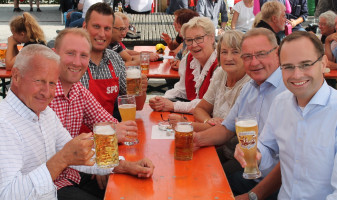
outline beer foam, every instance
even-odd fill
[[[136,104],[123,104],[118,106],[120,107],[118,108],[125,108],[123,109],[131,108],[135,108],[136,106]]]
[[[235,126],[236,124],[236,126],[245,127],[250,127],[257,126],[257,121],[255,120],[244,120],[236,122]]]
[[[183,124],[177,124],[177,126],[175,128],[176,131],[180,132],[184,132],[188,133],[186,132],[191,132],[193,131],[193,127],[191,125]]]
[[[127,69],[126,72],[127,78],[140,78],[141,76],[140,70],[138,69],[134,69],[134,68],[132,69]]]
[[[94,131],[95,134],[104,135],[111,135],[115,134],[115,130],[109,125],[105,125],[103,126],[95,126]]]

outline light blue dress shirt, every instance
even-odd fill
[[[231,110],[227,117],[222,123],[229,131],[235,132],[235,118],[239,116],[254,116],[257,118],[259,134],[261,132],[268,117],[269,110],[272,103],[275,97],[286,89],[282,80],[282,74],[280,68],[277,68],[268,78],[268,79],[259,86],[253,79],[245,85]],[[263,176],[265,176],[269,173],[272,168],[261,171]],[[274,164],[276,165],[278,161],[277,157]]]
[[[57,190],[53,183],[49,170],[46,166],[46,162],[60,150],[66,143],[72,139],[70,135],[62,125],[56,114],[48,107],[40,113],[39,117],[31,110],[10,90],[7,97],[0,102],[0,199],[13,199],[17,200],[24,199],[38,199],[57,200]],[[72,168],[88,173],[95,174],[106,174],[111,173],[112,169],[97,169],[96,165],[92,167],[86,166],[77,166]]]
[[[276,98],[271,107],[266,124],[259,138],[258,147],[262,154],[262,159],[260,165],[260,169],[268,168],[273,163],[272,155],[279,154],[281,164],[282,184],[279,194],[278,199],[308,200],[337,199],[337,162],[336,158],[337,142],[336,138],[337,134],[337,91],[330,87],[324,82],[323,86],[317,92],[303,110],[299,107],[293,94],[289,91],[285,91]]]
[[[268,117],[268,113],[271,105],[275,97],[286,89],[282,80],[282,75],[281,71],[278,67],[271,75],[268,79],[259,86],[253,79],[245,85],[242,90],[233,107],[227,117],[222,123],[228,129],[233,132],[235,132],[235,118],[239,116],[256,116],[258,123],[259,134],[261,132],[264,126],[265,122]]]

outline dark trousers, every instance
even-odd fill
[[[229,183],[231,188],[234,195],[235,196],[247,193],[257,185],[258,183],[253,180],[245,179],[242,176],[243,172],[236,172],[228,176],[227,177]],[[267,198],[267,200],[277,200],[277,198],[278,192],[275,193]]]
[[[58,199],[59,200],[101,200],[104,198],[105,190],[101,190],[98,185],[96,179],[91,179],[92,175],[83,173],[80,172],[81,177],[81,181],[79,185],[75,184],[72,186],[63,187],[57,191]]]

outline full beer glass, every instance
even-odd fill
[[[193,127],[191,122],[178,122],[175,127],[175,151],[174,155],[176,160],[180,160],[184,161],[191,160],[193,156]]]
[[[97,166],[101,168],[111,168],[119,165],[119,161],[118,146],[118,142],[116,134],[115,127],[113,122],[99,122],[101,123],[96,123],[93,128],[94,135],[95,153],[95,158]]]
[[[118,106],[121,117],[123,122],[126,121],[130,120],[135,121],[136,111],[136,105],[135,96],[133,95],[123,95],[118,97]],[[125,145],[131,145],[138,144],[139,142],[137,136],[135,136],[127,135],[126,137],[130,138],[130,141],[128,142],[124,142]]]
[[[257,153],[258,125],[255,117],[246,116],[246,117],[241,116],[236,118],[236,122],[235,124],[237,136],[239,141],[240,147],[244,153],[244,158],[247,164],[247,165],[244,170],[243,177],[246,179],[255,179],[260,177],[261,173],[257,165],[256,155]]]
[[[132,95],[136,95],[136,96],[140,95],[141,91],[141,73],[140,66],[128,66],[126,70],[126,74],[127,90],[127,94]]]
[[[7,46],[0,46],[0,66],[5,66],[5,59],[7,48]]]
[[[149,70],[150,60],[150,52],[144,51],[143,50],[140,54],[140,60],[141,70],[143,71],[147,71]]]

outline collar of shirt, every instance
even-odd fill
[[[321,87],[311,99],[307,105],[304,108],[302,112],[302,116],[304,116],[317,106],[325,106],[328,104],[330,97],[331,93],[331,89],[327,84],[325,80],[323,84]],[[294,101],[298,107],[298,105],[295,96],[293,97]]]
[[[5,99],[5,100],[18,114],[24,118],[33,122],[35,122],[39,119],[37,115],[20,100],[10,89],[9,91]],[[44,111],[43,111],[39,114],[43,114]]]
[[[216,59],[217,52],[215,49],[212,54],[211,54],[202,70],[201,69],[201,66],[199,61],[194,57],[193,58],[192,62],[191,60],[190,68],[194,70],[193,71],[192,73],[194,77],[194,79],[193,79],[195,83],[196,93],[199,94],[199,90],[204,80],[204,79],[208,74],[208,72],[210,68],[213,64]],[[200,69],[201,71],[200,73]]]
[[[80,82],[74,83],[71,88],[69,92],[68,98],[64,93],[64,91],[62,85],[60,81],[58,81],[55,93],[55,97],[54,98],[58,97],[62,97],[69,101],[73,101],[75,98],[79,96],[79,89],[78,85],[82,83]]]
[[[107,51],[109,51],[109,49],[104,49],[102,58],[99,65],[100,66],[103,64],[108,64],[109,60],[109,55],[108,57]],[[91,58],[89,61],[89,67],[99,67],[93,62],[92,62]],[[111,49],[110,51],[112,51]]]
[[[253,79],[249,82],[258,89],[260,86],[260,90],[262,90],[268,86],[274,86],[276,88],[281,84],[282,80],[282,73],[280,68],[278,67],[261,85],[258,85]]]

